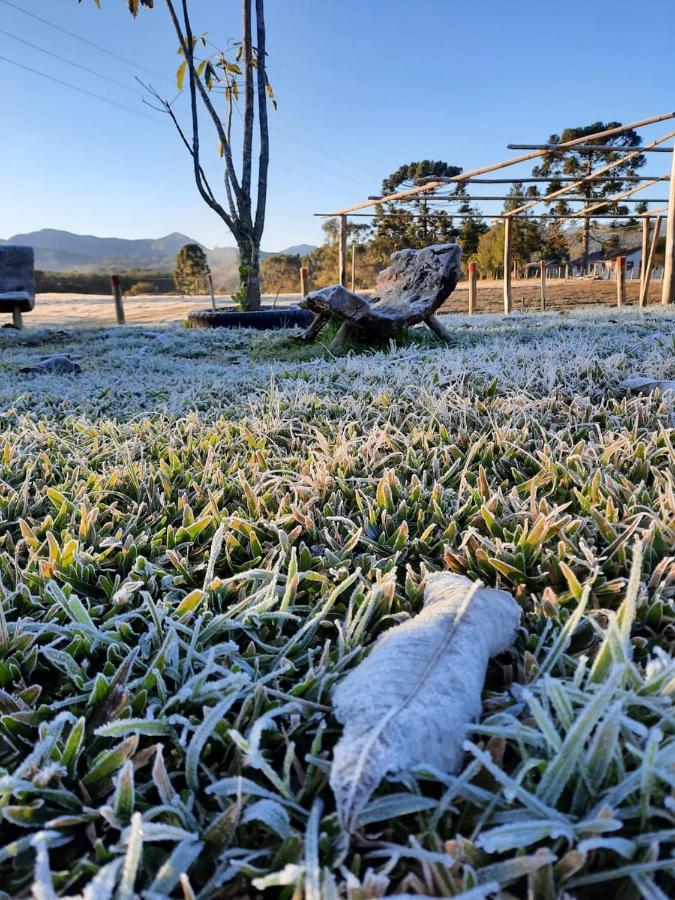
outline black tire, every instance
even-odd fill
[[[199,310],[188,313],[188,321],[193,328],[213,328],[217,327],[236,328],[249,328],[259,330],[271,330],[298,327],[306,327],[313,321],[314,315],[311,311],[303,310],[296,306],[277,309],[265,308],[255,312]]]

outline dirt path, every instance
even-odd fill
[[[115,324],[113,300],[109,295],[55,294],[38,294],[35,310],[25,316],[25,326],[74,326],[89,327]],[[210,307],[210,298],[202,296],[192,298],[167,295],[146,295],[124,299],[127,324],[154,324],[184,321],[190,311]],[[550,280],[547,284],[547,307],[551,309],[569,309],[595,305],[613,305],[616,301],[616,282],[580,280]],[[513,281],[513,310],[539,310],[540,296],[538,279]],[[502,310],[502,282],[485,280],[478,283],[477,312],[498,312]],[[468,307],[468,286],[462,281],[443,308],[444,312],[466,312]],[[634,304],[637,300],[638,282],[628,280],[627,285],[627,303]],[[277,306],[287,306],[298,302],[300,294],[289,294],[276,297]],[[661,285],[657,283],[650,287],[649,303],[660,302]],[[219,305],[229,302],[229,296],[216,298]],[[262,302],[272,304],[276,299],[268,295]]]

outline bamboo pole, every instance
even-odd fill
[[[661,300],[662,304],[669,304],[675,302],[675,152],[672,163],[666,233],[665,254]]]
[[[625,277],[625,257],[620,255],[616,259],[615,265],[616,269],[617,295],[617,307],[622,307],[625,303],[626,294]]]
[[[615,161],[611,162],[594,172],[590,175],[576,181],[572,184],[551,192],[540,198],[536,198],[518,207],[514,210],[510,211],[509,215],[516,215],[541,203],[560,197],[571,190],[605,173],[625,164],[640,155],[643,150],[652,148],[661,143],[675,136],[675,131],[668,134],[649,143],[639,150],[632,151],[628,156]],[[655,183],[655,180],[650,180],[649,184]],[[660,177],[656,182],[662,180]]]
[[[512,220],[508,217],[504,217],[504,259],[503,264],[504,268],[503,279],[503,288],[504,310],[505,314],[510,314],[512,310]]]
[[[543,312],[546,308],[546,263],[543,259],[540,263],[540,308]]]
[[[331,216],[340,216],[379,204],[404,199],[434,190],[441,185],[449,183],[461,183],[473,177],[491,172],[546,155],[546,151],[540,150],[469,171],[442,181],[438,180],[403,191],[381,197],[376,200],[369,200],[340,209],[329,214]],[[583,142],[611,136],[642,127],[675,118],[675,112],[670,112],[662,115],[641,120],[562,143],[556,146],[560,148],[572,147]]]
[[[639,306],[642,307],[646,306],[648,301],[648,294],[654,257],[657,243],[660,232],[662,220],[663,216],[658,216],[655,222],[646,266],[644,283],[641,287],[639,299]]]
[[[584,217],[595,210],[610,205],[623,198],[643,190],[657,181],[652,181],[636,186],[618,194],[608,198],[581,211],[569,214],[566,218],[569,219]]]
[[[339,219],[339,267],[338,280],[340,285],[346,287],[347,283],[347,218],[343,213]]]
[[[629,146],[619,146],[595,144],[579,144],[574,149],[578,152],[606,152],[629,153],[633,151],[633,148]],[[548,153],[553,152],[564,146],[563,144],[508,144],[506,149],[519,150],[544,150]],[[659,148],[657,149],[647,146],[641,149],[641,152],[660,152],[665,153],[672,152],[672,148]]]
[[[477,267],[475,262],[469,262],[468,267],[469,304],[468,311],[469,315],[473,315],[476,313],[477,303]]]

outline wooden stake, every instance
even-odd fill
[[[640,307],[646,306],[648,301],[648,293],[651,277],[653,261],[656,247],[661,228],[662,216],[657,216],[655,223],[647,261],[646,265],[644,283],[641,284],[639,302]]]
[[[125,325],[125,315],[123,303],[123,297],[120,282],[119,275],[112,275],[110,278],[111,286],[113,294],[117,323],[119,325]]]
[[[651,224],[651,216],[645,215],[642,222],[642,237],[641,252],[640,275],[639,306],[643,306],[643,292],[649,247],[649,239]]]
[[[512,237],[511,224],[512,220],[508,216],[504,218],[504,251],[503,274],[503,288],[504,310],[505,314],[510,314],[512,310],[512,290],[511,285],[512,271]]]
[[[469,306],[468,311],[469,315],[473,315],[476,313],[477,303],[477,267],[475,262],[468,262],[468,276],[469,298]]]
[[[625,275],[625,256],[617,256],[615,264],[616,270],[617,294],[617,307],[621,307],[624,305],[626,296]]]
[[[207,276],[210,291],[212,311],[216,312],[216,306],[214,289],[213,282],[212,274],[208,271]]]
[[[304,266],[301,266],[299,272],[300,270],[300,291],[302,296],[305,297],[309,292],[309,285],[308,268]]]
[[[356,244],[352,242],[351,253],[351,291],[354,292],[355,290],[355,258]]]
[[[339,271],[338,276],[339,284],[346,287],[347,283],[347,219],[346,215],[340,215],[339,220]]]
[[[540,263],[540,308],[543,312],[546,308],[546,263],[543,259]]]
[[[675,302],[675,154],[674,152],[671,173],[671,179],[669,187],[669,198],[665,248],[665,260],[663,276],[661,303],[666,304]]]

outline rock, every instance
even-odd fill
[[[33,366],[21,367],[20,372],[27,374],[78,374],[82,372],[81,366],[76,362],[63,355],[51,355],[43,358]]]
[[[647,394],[657,389],[662,392],[675,390],[675,380],[660,380],[638,375],[627,377],[618,385],[624,390],[642,394]]]

